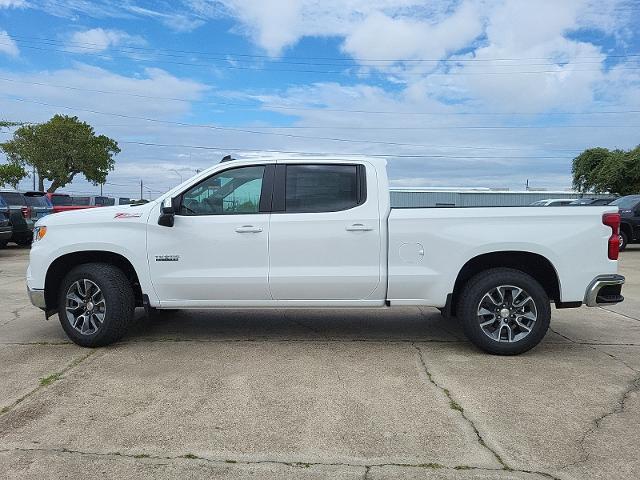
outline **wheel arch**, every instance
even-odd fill
[[[479,255],[467,261],[460,270],[456,279],[453,290],[448,299],[448,309],[452,315],[455,315],[457,302],[460,293],[467,282],[474,276],[480,272],[494,268],[512,268],[523,272],[531,276],[538,281],[549,297],[557,306],[561,304],[561,286],[558,274],[551,261],[542,255],[525,251],[499,251]]]
[[[623,221],[620,225],[620,231],[626,233],[627,237],[630,242],[633,240],[633,231],[632,226],[628,223]]]
[[[135,298],[136,306],[143,306],[143,297],[138,275],[133,265],[127,258],[120,254],[114,252],[102,250],[88,250],[86,251],[80,251],[64,254],[57,258],[50,264],[45,277],[45,302],[47,306],[47,310],[53,310],[57,308],[58,298],[58,286],[68,272],[76,266],[88,263],[106,263],[120,269],[128,278],[133,290]]]

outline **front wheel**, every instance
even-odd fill
[[[98,347],[110,344],[123,337],[134,315],[135,303],[134,295],[130,282],[122,271],[112,265],[100,263],[88,263],[73,268],[63,280],[59,290],[58,311],[60,322],[66,333],[73,342],[84,347]]]
[[[551,310],[549,298],[540,284],[531,276],[521,271],[507,268],[496,268],[479,273],[466,284],[460,296],[457,311],[467,338],[476,346],[489,353],[501,355],[516,355],[527,351],[536,346],[546,334],[550,323]]]

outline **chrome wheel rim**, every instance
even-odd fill
[[[69,288],[66,295],[66,316],[72,328],[83,335],[91,335],[96,333],[103,325],[106,313],[106,303],[101,289],[93,281],[86,279],[80,279],[72,284]]]
[[[490,290],[483,296],[478,305],[477,316],[482,332],[494,341],[511,343],[520,341],[531,333],[537,319],[537,309],[533,298],[522,288],[511,285],[501,285]]]

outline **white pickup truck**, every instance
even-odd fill
[[[225,161],[201,173],[148,204],[97,208],[45,216],[36,226],[27,277],[28,291],[32,302],[49,316],[56,312],[67,335],[80,346],[95,347],[112,343],[124,335],[136,308],[159,309],[258,308],[292,308],[430,306],[439,308],[444,315],[459,319],[470,342],[494,354],[519,354],[539,344],[550,324],[551,301],[559,308],[620,302],[623,277],[617,274],[620,218],[617,207],[503,208],[390,208],[385,161],[378,159],[332,159],[287,158]]]

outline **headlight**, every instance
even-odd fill
[[[37,226],[34,228],[33,235],[33,241],[34,243],[40,240],[45,236],[47,231],[47,227],[45,226]]]

